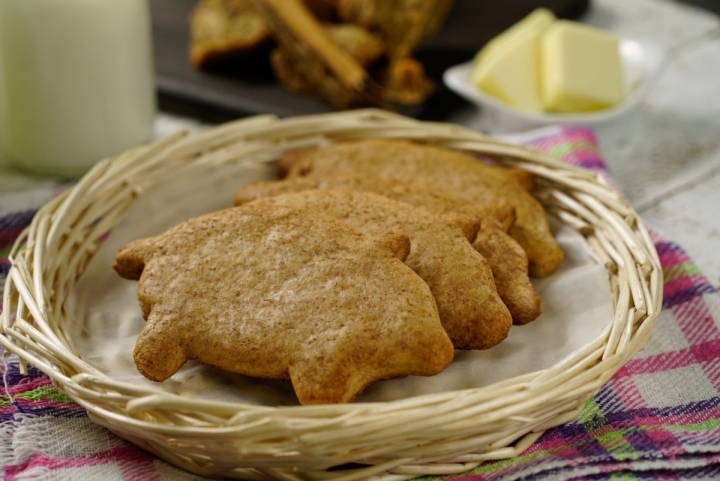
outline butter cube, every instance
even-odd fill
[[[489,43],[477,56],[477,62],[470,75],[470,80],[473,85],[508,105],[524,110],[537,112],[542,110],[539,81],[539,43],[541,36],[553,23],[554,17],[549,10],[541,9],[535,12]]]
[[[578,112],[598,110],[610,107],[622,101],[625,96],[618,38],[610,33],[575,22],[560,20],[547,29],[540,40],[541,76],[541,88],[542,104],[546,110],[560,112]]]
[[[489,57],[493,51],[502,50],[504,44],[511,43],[515,36],[522,35],[526,31],[533,31],[541,34],[551,26],[555,20],[553,12],[545,8],[538,8],[512,26],[489,41],[476,55],[475,59],[478,63]]]

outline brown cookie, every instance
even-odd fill
[[[281,178],[285,178],[294,164],[304,158],[309,156],[318,150],[309,147],[304,149],[296,149],[285,152],[280,159],[278,167],[278,171]],[[505,174],[515,178],[525,190],[531,192],[535,187],[535,174],[526,170],[515,168],[502,168]]]
[[[351,190],[376,193],[386,197],[430,210],[436,213],[461,213],[482,219],[483,226],[492,225],[507,232],[514,223],[516,217],[514,207],[501,199],[486,203],[473,203],[462,197],[424,184],[420,184],[366,174],[348,173],[350,174],[332,174],[321,176],[295,177],[279,181],[262,181],[246,185],[237,190],[234,196],[235,206],[257,199],[287,193],[313,189],[330,190]],[[306,151],[295,151],[285,159],[301,159]]]
[[[550,231],[547,216],[542,206],[507,169],[486,165],[458,151],[401,140],[374,139],[334,143],[305,156],[297,156],[297,162],[290,166],[288,177],[313,176],[344,173],[362,173],[431,185],[440,189],[455,193],[475,203],[487,203],[499,199],[505,200],[515,207],[517,218],[509,233],[522,247],[528,256],[530,276],[546,277],[559,267],[563,257],[563,253]]]
[[[232,208],[191,219],[155,237],[131,242],[117,253],[115,269],[123,278],[139,279],[138,297],[146,324],[137,341],[133,357],[141,374],[158,382],[168,378],[190,359],[249,376],[268,378],[290,378],[301,404],[349,402],[371,382],[381,379],[411,375],[435,375],[444,369],[453,358],[453,347],[441,325],[432,295],[424,282],[402,262],[409,251],[409,240],[403,233],[376,238],[366,236],[346,224],[318,213],[282,206],[258,205]]]
[[[313,189],[349,190],[371,192],[419,207],[438,214],[456,212],[481,219],[481,227],[472,245],[487,259],[492,271],[498,293],[512,315],[514,325],[526,324],[539,316],[541,312],[541,300],[528,278],[528,261],[524,251],[506,232],[514,221],[514,209],[507,203],[474,204],[459,196],[425,185],[404,182],[392,179],[360,174],[339,174],[319,177],[300,177],[278,181],[265,181],[244,186],[235,193],[234,202],[238,205],[260,198]]]
[[[409,255],[405,261],[429,286],[436,301],[442,324],[456,349],[486,349],[494,346],[506,338],[512,323],[511,315],[497,293],[491,271],[485,259],[474,250],[467,239],[474,239],[479,227],[479,221],[460,214],[435,215],[425,210],[372,193],[352,191],[308,190],[258,200],[245,205],[279,205],[294,206],[321,212],[343,221],[366,234],[377,236],[392,233],[406,233],[410,238],[412,246]]]

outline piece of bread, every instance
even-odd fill
[[[431,185],[443,190],[455,193],[475,203],[486,203],[502,199],[515,207],[517,218],[509,233],[522,247],[528,255],[530,276],[544,277],[555,271],[562,261],[563,253],[550,230],[547,215],[541,204],[505,169],[484,164],[463,153],[454,150],[402,140],[373,139],[341,142],[327,146],[301,158],[289,168],[288,177],[307,176],[319,176],[344,173],[362,173]]]
[[[192,64],[199,68],[205,68],[215,63],[241,58],[268,46],[270,41],[270,33],[260,15],[254,11],[247,0],[201,0],[190,15],[190,59]]]
[[[259,205],[274,205],[293,206],[323,213],[345,222],[364,233],[373,236],[406,233],[411,241],[411,249],[405,263],[427,283],[435,299],[442,324],[456,349],[489,349],[506,338],[512,325],[512,317],[497,293],[491,270],[486,261],[469,243],[475,238],[480,224],[479,220],[460,214],[435,215],[423,209],[376,194],[346,190],[308,190],[257,200],[245,205],[249,207]]]
[[[354,104],[361,102],[362,98],[357,92],[344,86],[326,72],[326,67],[320,63],[303,64],[301,59],[292,55],[285,47],[277,47],[271,52],[270,59],[273,70],[277,79],[284,87],[293,92],[304,95],[327,96],[330,103],[339,108],[346,108]],[[366,66],[379,58],[383,51],[383,47],[379,37],[358,26],[349,24],[323,24],[330,38],[362,65]]]
[[[409,57],[392,59],[380,77],[379,82],[382,90],[382,94],[383,99],[389,102],[401,105],[416,105],[424,102],[434,89],[434,85],[431,79],[426,75],[422,64],[418,61]]]
[[[115,270],[126,279],[139,279],[138,298],[146,324],[137,341],[133,356],[139,371],[153,381],[165,380],[191,359],[237,373],[264,378],[289,378],[302,405],[348,402],[375,380],[411,375],[435,375],[452,361],[453,347],[441,325],[435,304],[427,285],[403,262],[409,251],[410,241],[404,233],[375,238],[366,236],[342,222],[318,213],[282,206],[258,205],[232,208],[191,219],[155,237],[134,241],[117,252]]]
[[[331,38],[342,48],[355,58],[361,65],[366,66],[377,60],[382,55],[384,47],[381,38],[376,34],[371,32],[360,26],[346,23],[334,24],[326,23],[322,25],[327,31]]]
[[[213,64],[238,60],[256,52],[266,50],[272,42],[270,32],[261,14],[254,9],[248,0],[200,0],[190,14],[190,59],[192,64],[199,68],[205,68]],[[316,17],[329,19],[334,17],[337,6],[335,0],[304,0],[306,4]],[[347,37],[346,42],[357,42],[360,49],[365,38],[360,38],[352,32],[342,32],[338,33]],[[378,35],[368,33],[376,42],[380,42]],[[364,55],[374,55],[369,50]],[[375,44],[370,46],[366,49],[376,48]],[[378,56],[382,53],[382,47],[380,43],[380,52]]]
[[[362,64],[336,42],[329,33],[301,0],[248,0],[262,16],[280,50],[272,55],[271,62],[276,73],[282,80],[296,74],[302,77],[302,83],[311,88],[314,93],[329,102],[336,108],[340,109],[373,104],[375,97],[367,88],[370,81],[368,73]],[[295,81],[292,86],[299,92],[305,89],[298,89]]]
[[[390,59],[409,57],[415,48],[421,41],[437,32],[454,2],[453,0],[338,0],[338,15],[344,21],[360,25],[371,30],[380,32],[387,47],[387,54]]]
[[[209,68],[215,65],[233,65],[249,57],[257,59],[257,53],[269,55],[270,63],[279,83],[294,93],[321,97],[338,109],[366,106],[415,105],[424,102],[434,89],[433,81],[425,74],[423,65],[409,56],[417,42],[437,32],[454,0],[392,0],[380,2],[346,2],[344,6],[340,0],[200,0],[190,16],[190,41],[189,50],[191,63],[198,68]],[[269,47],[274,43],[278,45],[271,53]],[[387,61],[376,64],[381,57]]]
[[[313,189],[332,190],[350,190],[376,193],[386,197],[420,207],[437,214],[461,213],[481,220],[481,226],[472,246],[487,259],[494,277],[497,291],[512,316],[514,324],[523,325],[537,318],[541,312],[541,299],[528,278],[528,260],[522,248],[506,233],[515,221],[515,208],[504,202],[481,204],[470,203],[464,198],[426,185],[404,182],[393,179],[357,174],[338,174],[318,177],[300,177],[278,181],[264,181],[246,185],[237,190],[234,196],[234,204],[239,205],[260,198]]]

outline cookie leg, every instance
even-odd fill
[[[346,403],[352,401],[372,380],[363,380],[358,376],[351,373],[346,369],[339,373],[337,369],[328,368],[321,371],[317,366],[322,366],[319,360],[314,362],[304,360],[290,364],[288,371],[293,387],[301,405]]]
[[[159,382],[164,381],[178,371],[187,360],[187,355],[178,335],[174,334],[174,330],[169,328],[175,320],[151,312],[143,329],[137,341],[133,354],[134,361],[139,372],[148,379]]]
[[[513,323],[510,312],[498,294],[491,269],[485,259],[475,251],[467,240],[461,237],[428,237],[423,234],[416,235],[417,245],[405,263],[418,274],[428,285],[436,301],[441,322],[455,348],[465,350],[488,349],[496,345],[506,338]]]
[[[498,293],[510,312],[513,319],[513,324],[518,325],[526,324],[539,316],[541,312],[541,299],[530,282],[528,275],[528,261],[524,250],[510,237],[499,229],[485,228],[480,230],[473,245],[478,252],[485,257],[489,264],[493,274]]]

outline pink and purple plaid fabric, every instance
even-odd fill
[[[680,247],[657,234],[653,234],[664,272],[664,293],[663,308],[648,346],[617,373],[584,408],[577,420],[548,431],[520,456],[514,459],[487,463],[464,475],[454,477],[463,481],[518,480],[705,480],[720,479],[720,296]],[[0,387],[0,460],[6,480],[48,479],[161,480],[201,479],[177,469],[91,423],[83,409],[53,387],[48,377],[32,367],[27,377],[19,375],[17,362],[11,356],[4,366],[4,387]],[[607,174],[606,167],[598,152],[596,139],[590,129],[574,128],[535,138],[529,143],[570,163]],[[20,210],[0,218],[0,281],[10,267],[6,257],[12,241],[31,220],[36,206],[27,206],[27,210]]]

